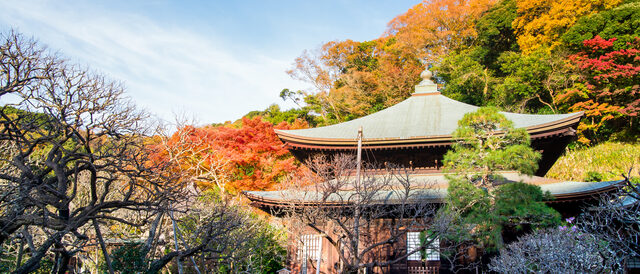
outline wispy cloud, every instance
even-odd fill
[[[278,102],[278,92],[283,88],[300,88],[303,84],[291,80],[284,72],[290,65],[293,59],[277,59],[266,56],[257,48],[239,49],[223,37],[212,34],[205,35],[184,27],[168,26],[159,21],[137,14],[109,9],[83,2],[61,4],[57,1],[2,1],[0,5],[0,23],[4,28],[15,27],[27,34],[32,34],[55,49],[63,49],[63,54],[76,61],[111,75],[113,79],[124,81],[128,89],[128,93],[138,104],[165,119],[171,120],[174,112],[185,113],[198,117],[201,122],[206,123],[237,119],[250,110],[261,109],[272,103]]]

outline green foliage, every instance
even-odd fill
[[[502,185],[494,192],[496,201],[493,213],[499,216],[500,221],[503,226],[510,225],[517,228],[524,224],[533,226],[533,228],[558,226],[561,222],[561,217],[559,213],[553,209],[547,206],[544,202],[554,198],[548,193],[543,193],[539,186],[532,185],[519,182],[515,182]]]
[[[29,133],[30,137],[39,137],[42,135],[51,134],[52,126],[56,122],[49,116],[42,113],[26,111],[24,110],[9,106],[0,106],[0,113],[2,113],[8,117],[19,127],[29,127],[36,125],[39,131]],[[86,152],[86,148],[79,146],[77,140],[78,140],[76,136],[70,136],[62,145],[64,149],[63,154],[67,151],[74,151]],[[41,144],[36,147],[30,156],[33,159],[42,159],[46,158],[46,153],[50,152],[53,148],[53,144]],[[104,150],[109,148],[106,146],[99,148]],[[49,174],[53,177],[53,170]],[[0,121],[5,118],[0,117]],[[75,161],[70,161],[70,163],[75,163]]]
[[[501,0],[479,18],[475,26],[478,38],[467,47],[461,47],[448,53],[435,67],[438,77],[444,81],[443,94],[457,100],[480,106],[495,106],[511,112],[548,114],[584,111],[589,119],[585,119],[578,131],[583,143],[596,143],[608,140],[628,141],[637,139],[638,133],[637,118],[626,118],[622,116],[636,117],[639,109],[637,75],[634,65],[638,61],[633,54],[636,37],[640,37],[640,2],[633,0],[618,6],[617,1],[593,2],[572,1],[564,7],[543,1]],[[613,46],[606,48],[585,48],[586,43],[598,36],[612,40]],[[550,48],[536,44],[536,39],[549,34],[563,38],[545,42],[554,46]],[[518,34],[513,31],[518,19],[520,24],[532,24],[528,34]],[[515,41],[526,36],[528,50],[523,53]],[[523,20],[520,9],[521,5],[532,18]],[[576,63],[576,52],[589,58]],[[632,56],[626,60],[621,60],[623,56]],[[535,19],[536,23],[526,22]]]
[[[448,234],[444,237],[454,242],[472,241],[476,245],[489,251],[494,250],[502,245],[502,233],[505,228],[520,230],[525,227],[533,229],[556,226],[561,223],[561,217],[559,213],[546,205],[544,201],[552,199],[549,193],[543,193],[539,186],[516,182],[501,185],[491,192],[475,187],[472,183],[459,177],[451,177],[449,184],[445,207],[442,210],[458,218],[453,222],[454,227],[453,232]]]
[[[547,90],[548,81],[553,72],[553,56],[545,50],[541,49],[526,55],[516,52],[505,52],[499,56],[498,61],[500,68],[500,74],[506,75],[501,80],[499,85],[496,86],[494,98],[500,106],[513,111],[522,111],[537,112],[545,106],[542,102],[553,102],[552,96]]]
[[[128,274],[132,274],[144,272],[146,270],[147,266],[145,259],[146,254],[144,254],[143,249],[143,244],[138,242],[125,242],[120,246],[112,251],[110,255],[113,270],[118,273]],[[108,270],[106,265],[103,262],[100,266],[101,271],[105,272]]]
[[[250,261],[259,267],[255,273],[274,273],[283,267],[284,263],[284,259],[286,256],[286,249],[280,244],[281,240],[285,237],[285,233],[267,224],[263,224],[254,235],[249,244],[256,248],[252,250],[253,254],[246,261],[249,266]]]
[[[443,94],[453,99],[475,105],[485,105],[489,103],[487,93],[495,83],[495,79],[491,76],[492,72],[485,68],[481,61],[482,57],[479,55],[478,48],[472,48],[449,54],[445,58],[435,69],[438,73],[438,77],[446,83]]]
[[[49,130],[51,125],[50,122],[51,118],[45,114],[41,113],[25,111],[14,107],[8,106],[0,106],[0,112],[6,115],[15,121],[20,123],[24,125],[25,124],[34,124],[41,125],[43,130]]]
[[[11,272],[11,270],[15,268],[16,260],[15,256],[10,256],[7,254],[5,248],[8,246],[3,246],[1,247],[0,248],[0,273],[7,273]]]
[[[259,220],[257,216],[251,215],[255,222],[255,227],[250,231],[241,231],[237,233],[250,233],[250,238],[243,244],[244,248],[231,251],[233,254],[222,254],[223,256],[235,256],[233,265],[222,259],[216,264],[215,273],[266,273],[274,273],[283,267],[286,256],[286,249],[280,244],[285,236],[284,232],[274,228],[262,220]],[[236,235],[242,237],[247,237],[247,235]]]
[[[458,127],[452,135],[458,141],[453,145],[453,149],[447,152],[444,157],[444,162],[446,170],[455,172],[470,179],[473,177],[476,184],[485,187],[493,187],[495,181],[501,177],[496,172],[502,170],[515,170],[525,174],[533,174],[537,169],[537,161],[541,158],[540,154],[529,147],[530,139],[525,129],[514,129],[511,121],[492,107],[483,107],[472,113],[467,113],[458,123]]]
[[[229,250],[222,254],[215,254],[221,258],[218,262],[214,262],[211,270],[216,273],[274,273],[283,267],[286,256],[286,249],[280,244],[286,241],[286,232],[272,226],[263,218],[254,213],[240,209],[237,211],[244,216],[247,220],[244,228],[236,230],[228,236],[234,239],[236,238],[243,242],[237,246],[234,250]],[[186,217],[181,219],[179,223],[180,229],[184,234],[185,239],[191,239],[190,235],[196,231],[199,225],[197,218]],[[200,195],[199,202],[207,203],[220,203],[222,200],[221,192],[213,190],[209,190]],[[237,209],[238,206],[229,205],[229,210]],[[219,249],[213,247],[214,251]]]
[[[513,129],[513,123],[494,108],[484,107],[473,113],[468,113],[461,119],[453,136],[458,140],[451,150],[445,155],[445,168],[455,173],[448,176],[449,182],[448,193],[443,211],[448,216],[454,216],[454,232],[446,236],[451,242],[473,242],[474,244],[490,251],[502,245],[502,232],[504,228],[521,229],[524,225],[535,228],[556,225],[560,223],[560,216],[556,211],[544,204],[545,200],[551,199],[551,195],[542,193],[540,187],[523,183],[507,181],[497,172],[503,170],[516,170],[526,174],[533,174],[537,168],[537,162],[540,158],[540,154],[534,151],[529,145],[529,135],[524,129]]]
[[[448,216],[454,216],[453,225],[452,233],[448,233],[443,237],[449,241],[458,242],[473,242],[481,247],[490,247],[496,244],[499,235],[494,232],[501,231],[495,215],[491,214],[491,200],[488,192],[484,189],[478,188],[466,179],[459,177],[453,176],[449,178],[448,193],[445,206],[442,210]]]
[[[554,102],[554,90],[567,84],[566,74],[561,73],[563,57],[544,49],[540,49],[528,54],[522,54],[519,50],[512,24],[517,14],[516,0],[505,0],[499,2],[485,13],[477,22],[476,29],[478,36],[475,44],[471,47],[457,51],[453,51],[443,58],[442,62],[435,67],[437,74],[445,83],[444,94],[454,99],[479,106],[494,106],[511,111],[519,112],[540,113],[556,112],[557,107]]]
[[[277,104],[273,104],[262,111],[252,111],[245,115],[244,117],[251,119],[255,117],[260,116],[266,121],[270,122],[274,125],[278,125],[282,122],[286,122],[292,125],[297,119],[305,121],[311,126],[317,126],[319,117],[310,114],[310,109],[306,108],[293,108],[288,110],[282,111]]]
[[[377,46],[377,41],[365,41],[357,44],[356,55],[350,59],[350,63],[348,65],[345,69],[345,72],[350,69],[371,71],[376,69],[379,65],[379,60],[375,56],[374,52]]]
[[[431,247],[431,244],[434,239],[435,232],[428,230],[426,231],[421,231],[419,234],[419,241],[421,246],[426,247],[425,249],[422,249],[418,252],[420,252],[421,258],[423,261],[427,259],[427,250],[430,245]]]
[[[470,218],[475,220],[479,212],[487,212],[490,208],[490,200],[487,192],[486,191],[476,187],[470,182],[462,178],[453,176],[449,178],[448,196],[446,202],[447,206],[458,211],[461,217],[466,218]]]
[[[599,36],[605,39],[618,38],[614,44],[614,48],[619,49],[627,43],[633,41],[636,37],[640,37],[640,2],[634,2],[625,4],[610,10],[604,11],[588,16],[583,17],[561,37],[566,46],[573,51],[579,51],[582,47],[583,41],[592,39],[597,36]]]
[[[558,107],[555,101],[555,91],[570,85],[570,80],[565,72],[562,57],[541,49],[526,55],[515,51],[503,51],[492,60],[490,64],[486,64],[486,53],[489,49],[478,46],[448,54],[436,68],[438,75],[445,83],[443,94],[454,99],[470,104],[484,106],[494,106],[514,112],[545,113],[556,112]]]
[[[41,261],[40,262],[40,266],[37,270],[32,273],[37,274],[46,274],[51,273],[52,270],[54,265],[54,261],[52,259],[46,258]]]
[[[0,250],[0,267],[0,273],[10,273],[16,269],[16,263],[17,257],[9,255],[4,252],[6,252],[5,248],[18,248],[15,246],[9,247],[5,245]],[[39,266],[36,270],[30,273],[37,274],[46,274],[51,273],[54,263],[51,258],[45,257],[39,262]],[[30,257],[26,249],[23,255],[22,262],[24,264]]]
[[[502,52],[509,51],[517,51],[519,50],[512,24],[517,15],[517,8],[515,0],[505,0],[499,2],[487,11],[476,23],[476,30],[478,35],[477,40],[477,49],[481,54],[482,65],[494,70],[498,69],[495,63]]]
[[[598,182],[602,181],[604,177],[603,174],[600,173],[595,171],[588,171],[584,179],[585,182]]]

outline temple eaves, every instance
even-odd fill
[[[544,202],[551,203],[558,203],[579,200],[584,200],[595,199],[596,195],[600,193],[614,191],[620,187],[623,181],[619,180],[599,182],[588,182],[566,181],[540,177],[524,175],[511,171],[500,172],[506,182],[523,182],[528,184],[540,186],[543,192],[550,194],[555,198]],[[244,193],[253,203],[274,206],[289,206],[293,204],[299,205],[323,203],[340,203],[340,199],[332,199],[333,197],[325,197],[316,192],[314,186],[310,186],[309,189],[270,191],[245,191]],[[447,195],[447,189],[449,182],[444,174],[441,173],[437,174],[413,174],[409,175],[413,183],[427,187],[412,189],[414,195],[432,203],[442,203]],[[377,198],[382,204],[394,204],[394,195],[398,195],[392,187],[388,190],[381,190]],[[353,189],[345,189],[340,193],[347,194]],[[393,181],[390,185],[395,185],[401,183]]]

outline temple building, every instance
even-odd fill
[[[437,86],[431,79],[431,73],[427,70],[420,75],[423,79],[415,88],[415,92],[406,100],[388,108],[361,118],[333,125],[315,128],[294,130],[277,130],[276,133],[295,157],[303,162],[318,154],[333,155],[344,153],[354,154],[357,148],[358,129],[363,128],[362,151],[367,156],[364,160],[407,167],[413,171],[411,179],[418,182],[430,182],[435,188],[424,189],[420,196],[431,203],[441,204],[446,196],[447,180],[442,172],[443,157],[455,141],[451,135],[458,126],[458,121],[467,113],[476,111],[478,107],[454,100],[443,95],[438,91]],[[535,176],[527,176],[512,172],[505,172],[501,174],[509,181],[518,181],[537,185],[555,197],[547,203],[565,216],[576,216],[580,211],[581,207],[593,201],[595,195],[615,189],[618,182],[567,182],[543,177],[565,150],[566,146],[575,138],[577,126],[583,116],[583,112],[564,114],[543,115],[500,112],[514,123],[514,127],[526,129],[530,135],[532,147],[542,154]],[[304,251],[303,257],[297,255],[298,264],[304,266],[303,273],[333,273],[331,269],[337,258],[321,235],[304,235],[300,248]],[[252,205],[268,212],[294,204],[306,207],[320,201],[309,195],[296,199],[286,194],[287,190],[281,191],[250,191],[243,193],[252,201]],[[407,273],[412,260],[421,260],[420,256],[409,256],[406,260],[400,263],[405,265],[388,272]],[[409,251],[418,234],[408,231],[404,242]],[[436,262],[440,260],[437,250],[427,254],[426,260]],[[314,260],[314,269],[308,267],[306,260]],[[429,270],[434,273],[438,272],[437,268]]]
[[[418,85],[411,97],[396,105],[364,117],[339,124],[316,128],[293,130],[277,130],[276,132],[294,156],[303,162],[313,155],[352,152],[356,149],[356,139],[359,127],[363,128],[363,147],[380,162],[390,162],[430,172],[441,172],[443,155],[450,149],[453,142],[451,134],[458,127],[458,121],[467,113],[476,111],[478,107],[453,100],[438,92],[437,85],[430,80],[431,74],[427,69],[421,74],[423,81]],[[501,112],[513,122],[516,128],[526,128],[530,135],[533,148],[541,152],[543,156],[539,164],[538,176],[544,176],[564,150],[567,144],[574,138],[579,121],[583,116],[582,112],[566,114],[545,115],[524,114]]]

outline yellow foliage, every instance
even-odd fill
[[[394,36],[397,40],[401,51],[411,51],[415,55],[424,58],[429,62],[436,63],[440,57],[446,54],[449,50],[465,44],[476,37],[475,22],[484,12],[497,2],[496,0],[426,0],[416,5],[405,13],[394,18],[388,25],[387,36]]]
[[[559,38],[569,27],[573,26],[580,17],[596,13],[599,11],[610,9],[620,4],[623,0],[519,0],[517,3],[517,16],[513,23],[513,28],[518,36],[517,41],[523,53],[530,53],[543,46],[551,50],[557,47],[561,43]]]

